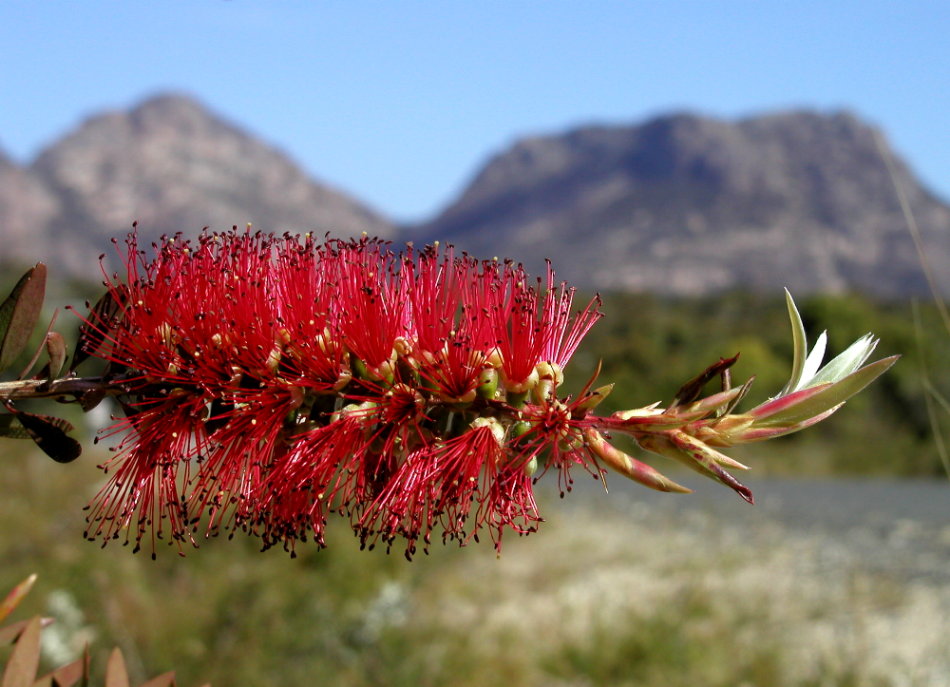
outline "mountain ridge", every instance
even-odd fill
[[[23,244],[55,246],[53,263],[77,275],[89,269],[111,237],[126,233],[134,220],[143,239],[152,241],[162,234],[193,234],[205,226],[218,230],[248,224],[281,232],[315,231],[349,235],[365,232],[390,237],[395,231],[393,224],[361,202],[308,176],[288,155],[247,132],[188,96],[168,93],[152,97],[128,110],[111,110],[91,116],[46,148],[29,164],[17,171],[59,201],[49,217],[26,237],[19,230],[18,253],[23,254]]]
[[[942,289],[950,294],[950,207],[916,180],[908,166],[886,146],[882,133],[850,111],[791,110],[728,120],[685,111],[665,114],[637,123],[583,125],[555,133],[519,138],[486,160],[459,195],[428,221],[400,227],[356,198],[310,177],[287,155],[186,94],[164,93],[127,108],[93,114],[44,149],[28,164],[18,165],[0,150],[0,225],[3,235],[0,261],[34,261],[38,256],[74,276],[88,276],[109,238],[126,233],[136,219],[144,241],[181,231],[190,236],[206,225],[218,230],[249,223],[265,231],[367,233],[400,240],[451,242],[479,257],[511,256],[538,273],[550,257],[561,277],[584,288],[694,295],[739,288],[775,291],[786,285],[796,292],[862,290],[889,298],[926,293],[925,284],[883,154],[893,158],[896,179],[907,195]]]
[[[663,115],[634,126],[582,126],[560,134],[522,139],[487,160],[462,194],[436,218],[411,230],[418,241],[445,240],[475,254],[521,255],[532,270],[543,268],[542,257],[551,258],[565,279],[602,289],[647,290],[684,296],[744,287],[774,290],[786,285],[799,291],[860,289],[881,295],[923,293],[926,287],[882,150],[883,135],[848,111],[823,114],[802,109],[729,121],[687,113]],[[950,208],[917,182],[902,160],[887,151],[894,161],[895,175],[907,195],[938,273],[950,274]]]

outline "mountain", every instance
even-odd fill
[[[0,258],[25,262],[37,261],[45,242],[47,226],[60,211],[60,203],[55,194],[33,175],[17,166],[0,151],[0,238]]]
[[[924,292],[925,285],[891,177],[878,144],[884,137],[852,114],[799,111],[727,121],[685,113],[659,117],[637,126],[589,126],[558,135],[522,139],[487,162],[461,196],[434,220],[411,230],[417,241],[444,240],[477,255],[515,257],[537,272],[550,257],[562,279],[600,289],[646,290],[674,294],[697,294],[736,288],[777,290],[786,285],[795,292],[859,289],[888,297]],[[915,215],[936,275],[942,275],[942,287],[950,292],[950,208],[921,186],[901,160],[895,160],[896,176]]]
[[[786,285],[796,293],[858,289],[893,298],[922,293],[926,287],[882,150],[888,150],[881,133],[848,112],[793,111],[729,121],[680,112],[629,126],[586,126],[559,134],[521,139],[486,162],[459,198],[428,223],[400,229],[357,200],[310,178],[287,156],[192,99],[182,95],[160,95],[129,109],[94,115],[41,153],[29,167],[19,166],[0,153],[0,263],[42,259],[72,276],[95,277],[99,253],[109,253],[109,238],[123,236],[137,219],[143,240],[180,231],[193,235],[206,224],[218,230],[250,223],[265,231],[329,231],[337,235],[368,234],[417,241],[445,240],[480,257],[503,256],[522,261],[535,273],[551,258],[560,277],[586,288],[636,290],[685,295],[746,288],[776,292]],[[919,184],[905,163],[887,151],[921,231],[928,256],[945,292],[950,294],[950,207]]]
[[[108,249],[110,237],[123,236],[137,220],[141,237],[148,239],[181,231],[194,236],[204,225],[219,230],[250,223],[269,232],[330,232],[341,236],[361,233],[390,236],[394,227],[378,214],[340,192],[310,179],[290,158],[213,113],[193,99],[178,95],[164,95],[147,100],[133,109],[96,115],[40,154],[28,170],[7,170],[14,182],[0,179],[0,203],[8,196],[18,196],[18,185],[36,193],[38,199],[15,211],[0,206],[0,217],[8,227],[8,213],[25,215],[16,226],[33,225],[36,237],[44,237],[30,246],[35,256],[51,256],[51,260],[77,274],[95,273],[98,255]],[[24,253],[21,239],[17,253]]]

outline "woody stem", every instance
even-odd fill
[[[107,395],[117,395],[128,391],[124,380],[108,380],[98,377],[79,378],[68,377],[54,380],[38,380],[34,379],[4,382],[0,382],[0,401],[10,401],[20,399],[51,398],[72,396],[77,399],[89,392],[97,390]]]

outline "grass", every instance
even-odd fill
[[[696,497],[642,502],[627,496],[625,486],[615,485],[610,495],[583,493],[543,503],[549,522],[528,538],[509,537],[498,559],[489,545],[435,550],[409,564],[397,553],[361,552],[342,519],[331,528],[329,551],[304,549],[296,560],[276,552],[259,554],[250,539],[211,540],[182,560],[169,548],[155,562],[115,545],[104,550],[81,540],[81,506],[99,483],[88,455],[72,466],[54,465],[40,456],[5,454],[0,469],[1,586],[8,587],[35,570],[41,577],[20,616],[62,607],[64,596],[81,612],[57,638],[62,646],[95,635],[94,654],[100,668],[111,645],[122,647],[133,674],[143,677],[176,668],[180,684],[249,685],[395,686],[408,685],[623,685],[706,686],[767,685],[771,687],[930,685],[950,674],[950,659],[940,640],[950,631],[948,590],[871,568],[836,535],[788,527],[759,510],[747,510],[748,518],[730,523]]]

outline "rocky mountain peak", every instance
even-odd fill
[[[742,287],[778,289],[785,285],[801,291],[863,289],[885,294],[920,290],[924,285],[885,158],[889,152],[881,134],[849,112],[791,111],[731,121],[678,112],[634,126],[587,126],[559,134],[521,140],[488,161],[457,201],[433,221],[417,229],[420,239],[450,241],[476,254],[517,256],[539,270],[545,257],[551,258],[562,276],[587,286],[690,294]],[[930,247],[950,276],[950,209],[920,186],[902,161],[896,160],[896,178],[907,194]]]
[[[61,200],[62,210],[48,222],[48,235],[61,245],[70,267],[75,270],[88,269],[111,237],[124,234],[136,220],[141,234],[148,239],[180,231],[193,235],[206,225],[218,230],[250,223],[269,231],[317,231],[349,236],[363,231],[382,236],[392,235],[394,228],[382,216],[340,192],[310,178],[287,155],[257,139],[189,97],[176,94],[156,96],[127,111],[111,111],[92,117],[39,155],[29,171]]]

